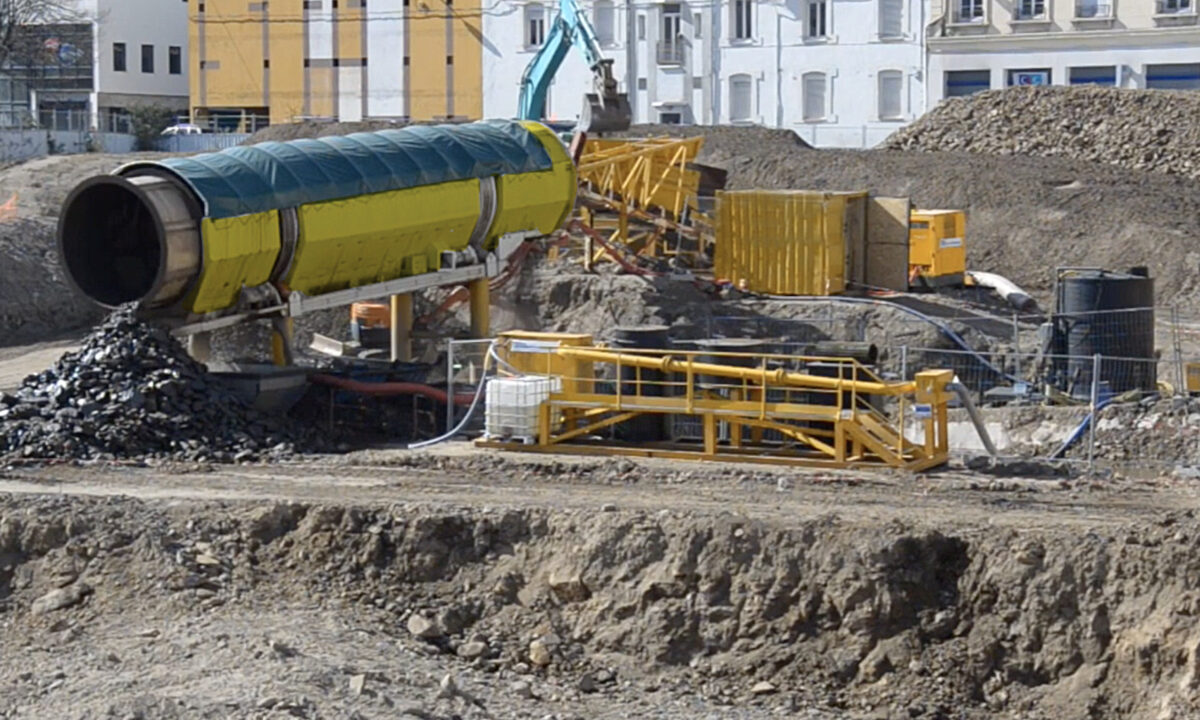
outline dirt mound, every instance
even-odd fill
[[[698,126],[646,124],[632,126],[627,132],[613,134],[617,137],[670,137],[689,138],[701,135],[705,138],[700,161],[711,164],[719,164],[742,156],[765,157],[771,154],[788,154],[801,149],[811,149],[810,145],[791,130],[752,126]]]
[[[128,649],[99,674],[91,669],[117,638],[128,638],[159,618],[196,627],[252,609],[260,624],[241,633],[196,633],[197,642],[155,641],[158,631],[142,636],[156,663],[174,672],[171,717],[251,716],[261,704],[264,667],[305,717],[352,716],[353,708],[389,714],[379,694],[412,698],[421,684],[387,658],[415,647],[480,681],[489,708],[505,717],[534,716],[531,687],[565,687],[578,717],[620,717],[587,710],[591,697],[618,708],[646,702],[638,717],[713,717],[703,707],[734,704],[740,717],[945,718],[1185,718],[1198,701],[1195,601],[1200,564],[1192,550],[1200,525],[1188,512],[1107,528],[1013,531],[922,527],[898,521],[880,527],[833,516],[775,524],[729,512],[388,508],[293,504],[170,508],[131,501],[44,499],[5,502],[0,509],[0,602],[6,610],[5,646],[25,636],[55,644],[56,655],[0,665],[6,699],[49,717],[66,704],[93,717],[137,701],[139,686],[112,682],[114,677],[140,677],[147,653]],[[325,663],[360,633],[376,640],[365,693],[343,690],[365,660]],[[323,618],[285,642],[263,621],[282,606]],[[214,696],[205,678],[224,665],[252,674]],[[348,630],[325,644],[304,643],[334,617]]]
[[[894,133],[882,146],[887,149],[930,151],[958,151],[992,155],[1018,155],[1073,158],[1162,173],[1200,178],[1200,98],[1191,92],[1108,88],[1090,85],[1074,87],[1026,87],[989,91],[963,98],[950,98],[909,126]]]
[[[186,350],[164,330],[134,320],[132,307],[114,313],[88,337],[78,351],[63,356],[53,368],[26,379],[15,395],[0,394],[0,457],[99,459],[152,456],[195,460],[240,461],[266,456],[278,457],[292,454],[296,443],[307,439],[304,433],[281,420],[255,411],[187,355]]]
[[[346,135],[359,132],[368,132],[381,130],[402,128],[415,123],[397,120],[370,120],[354,122],[332,122],[306,121],[273,125],[267,127],[254,133],[241,144],[250,145],[268,141],[283,142],[294,140]]]
[[[1147,264],[1156,281],[1156,296],[1159,304],[1177,303],[1186,315],[1200,314],[1200,223],[1200,181],[1069,159],[1020,156],[1000,157],[957,152],[928,153],[891,151],[801,150],[790,154],[767,151],[719,163],[728,170],[731,188],[793,188],[839,190],[867,190],[879,196],[910,196],[918,207],[967,209],[968,266],[1005,275],[1038,297],[1049,308],[1055,266],[1087,265],[1120,269]]]
[[[56,224],[51,218],[31,217],[0,221],[0,345],[30,340],[41,340],[67,330],[90,324],[100,319],[104,314],[98,307],[71,289],[60,268],[55,239]]]
[[[55,236],[58,215],[63,201],[76,184],[86,177],[109,172],[124,163],[140,159],[153,159],[164,155],[147,153],[128,155],[94,154],[44,157],[13,165],[0,170],[0,239],[0,345],[39,340],[91,325],[104,315],[95,305],[73,292],[60,271]]]

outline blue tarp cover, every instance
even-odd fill
[[[267,142],[188,157],[133,163],[117,171],[126,175],[154,165],[167,168],[188,183],[205,204],[206,216],[215,219],[237,216],[362,195],[458,180],[551,169],[551,157],[536,136],[516,122],[491,121],[459,125],[420,126],[285,142]]]

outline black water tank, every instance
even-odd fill
[[[616,327],[612,332],[612,345],[619,350],[668,350],[671,346],[668,327],[660,325]],[[659,414],[643,414],[616,427],[615,432],[619,439],[632,442],[656,442],[666,438],[666,416]],[[639,394],[650,397],[666,395],[665,374],[656,370],[641,369],[640,376],[642,383]],[[634,367],[621,367],[621,392],[623,396],[632,396],[639,392],[637,385],[638,369]]]
[[[1090,397],[1094,354],[1102,355],[1099,380],[1114,394],[1132,390],[1155,391],[1156,385],[1154,295],[1153,282],[1143,268],[1136,268],[1129,274],[1098,270],[1073,271],[1059,276],[1054,323],[1054,348],[1070,357],[1058,363],[1060,387],[1078,398]]]
[[[731,357],[719,355],[722,353],[735,353],[758,354],[770,351],[764,340],[749,338],[712,338],[695,341],[696,350],[700,353],[696,358],[696,362],[700,363],[744,367],[759,367],[761,362],[757,357]],[[740,385],[739,381],[726,377],[701,375],[697,378],[699,387],[710,389]]]

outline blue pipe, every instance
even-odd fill
[[[1049,456],[1049,459],[1060,459],[1082,436],[1087,430],[1093,418],[1093,413],[1089,413],[1056,451]],[[1111,398],[1098,402],[1094,413],[1098,413],[1113,402]]]

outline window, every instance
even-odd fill
[[[809,39],[822,39],[827,37],[827,0],[808,0],[806,7],[806,27],[805,37]]]
[[[1191,0],[1158,0],[1158,14],[1175,14],[1188,13],[1192,12],[1192,4]]]
[[[982,23],[984,20],[984,0],[956,0],[954,11],[954,21],[958,23]]]
[[[182,74],[182,56],[181,47],[177,46],[169,46],[169,74],[176,75]]]
[[[699,39],[703,37],[703,15],[696,11],[692,16],[694,38]]]
[[[1160,64],[1160,65],[1146,65],[1146,88],[1151,89],[1200,90],[1200,64]]]
[[[648,82],[647,78],[643,77],[642,78],[638,78],[637,83],[637,90],[647,90],[648,86]]]
[[[749,40],[753,38],[752,22],[753,10],[753,0],[733,0],[733,11],[734,15],[733,30],[733,40]]]
[[[661,112],[659,118],[660,124],[677,125],[681,124],[682,120],[682,115],[678,112]]]
[[[659,65],[681,65],[683,61],[683,39],[681,31],[681,12],[680,5],[676,3],[668,3],[661,6],[660,22],[661,34],[658,46],[657,60]]]
[[[141,45],[141,71],[144,73],[154,73],[154,45]]]
[[[1016,6],[1016,19],[1021,20],[1033,20],[1046,19],[1046,7],[1045,0],[1019,0]]]
[[[730,89],[729,116],[731,122],[749,122],[752,118],[753,110],[752,106],[753,100],[753,80],[749,74],[738,74],[730,77],[729,84]]]
[[[883,39],[894,39],[903,37],[903,0],[879,0],[879,37]]]
[[[1075,9],[1075,19],[1108,19],[1112,17],[1112,7],[1111,0],[1076,0]]]
[[[612,46],[615,42],[615,7],[612,0],[596,0],[593,9],[594,22],[597,40],[602,47]]]
[[[826,105],[827,79],[824,73],[815,72],[804,74],[802,78],[802,105],[803,121],[808,122],[818,122],[826,119]]]
[[[1074,85],[1090,84],[1115,86],[1117,75],[1115,66],[1098,66],[1094,67],[1075,67],[1069,69],[1069,84]]]
[[[127,70],[126,51],[126,47],[125,43],[113,43],[113,68],[115,72],[124,72]]]
[[[637,36],[638,40],[646,40],[646,18],[644,14],[639,14],[637,18]]]
[[[879,73],[878,80],[878,111],[880,120],[901,120],[903,116],[903,72],[896,70],[884,70]]]
[[[1050,69],[1023,69],[1019,70],[1009,70],[1007,74],[1008,75],[1007,82],[1008,86],[1046,86],[1051,84],[1051,73]]]
[[[967,71],[952,71],[946,73],[946,80],[945,97],[965,96],[990,89],[990,70],[969,70]]]
[[[545,7],[540,4],[527,4],[524,9],[526,33],[525,42],[527,48],[534,48],[541,47],[545,41]]]

